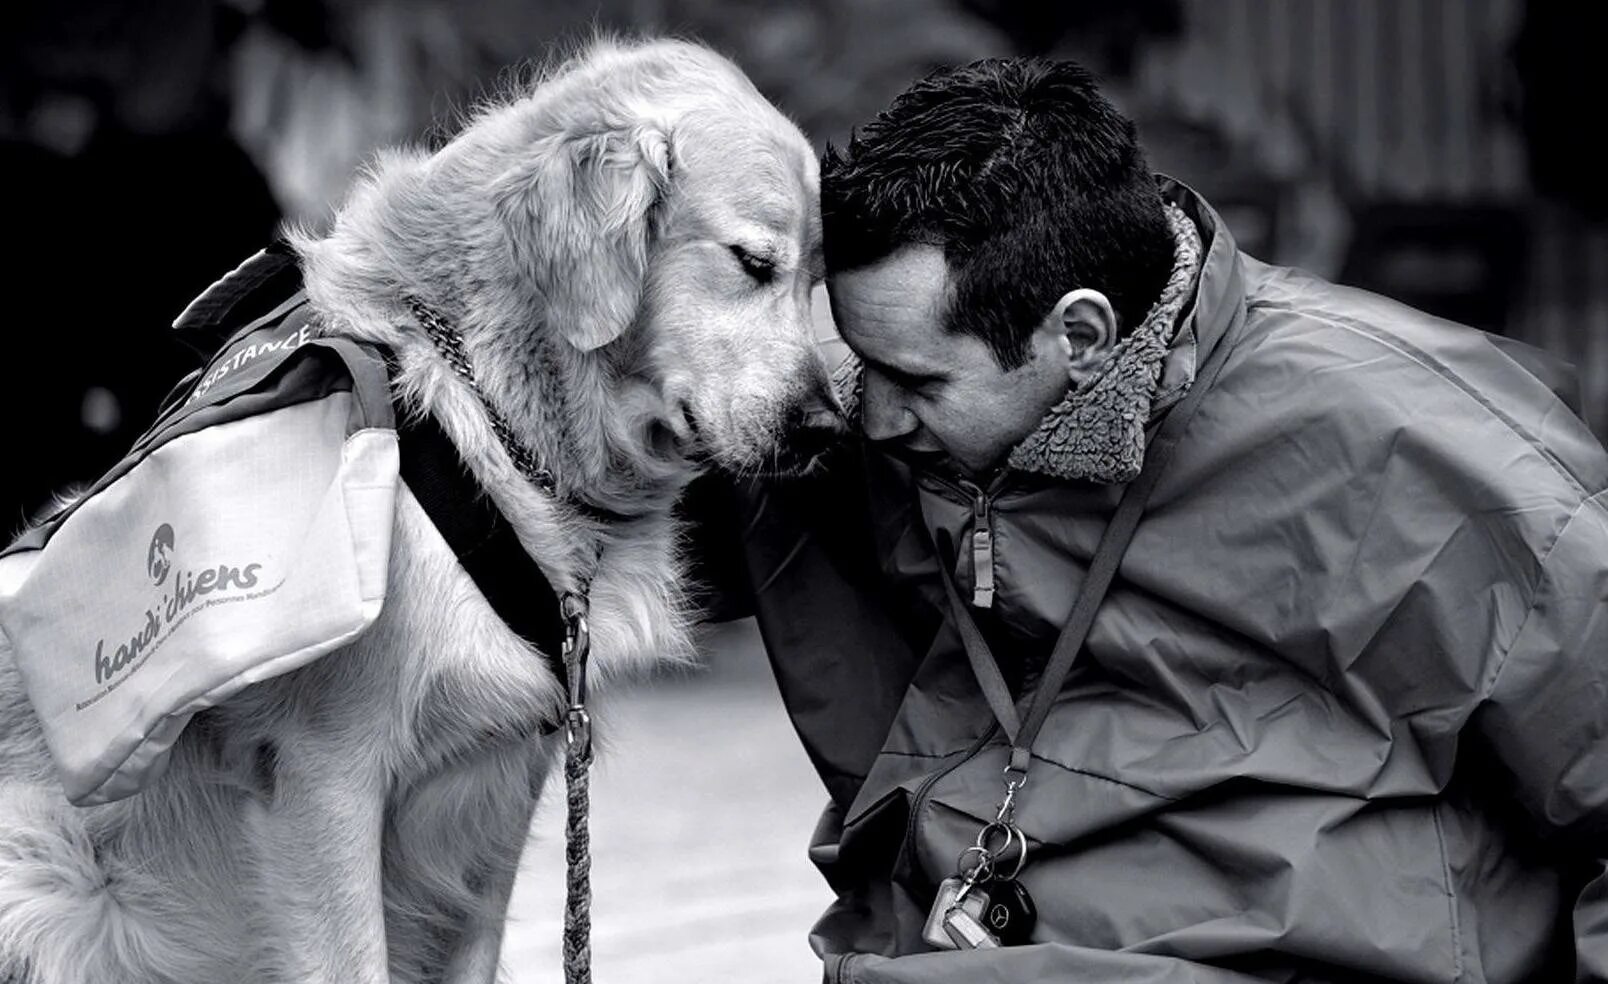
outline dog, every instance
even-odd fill
[[[842,426],[811,332],[810,297],[821,273],[817,162],[807,141],[728,60],[694,43],[596,41],[521,93],[481,110],[440,150],[383,153],[340,206],[328,235],[292,235],[318,331],[381,344],[394,355],[393,393],[406,412],[431,415],[557,591],[585,589],[590,599],[593,683],[691,655],[672,506],[685,483],[707,466],[750,472],[801,468]],[[0,980],[32,984],[489,982],[496,977],[507,902],[533,808],[564,735],[537,736],[563,720],[564,694],[542,657],[498,618],[407,488],[398,491],[386,605],[359,641],[197,714],[175,745],[167,773],[137,797],[78,809],[65,802],[14,666],[0,664]],[[474,380],[455,370],[420,328],[420,303],[458,330]],[[553,495],[529,481],[496,431],[494,412],[553,476]]]

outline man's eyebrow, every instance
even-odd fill
[[[937,381],[947,378],[947,374],[939,370],[914,370],[897,367],[869,356],[851,341],[846,333],[839,331],[839,338],[863,365],[889,377],[914,381]]]
[[[945,374],[935,371],[905,369],[872,359],[866,357],[862,355],[861,360],[865,365],[894,380],[915,383],[936,382],[946,378]]]

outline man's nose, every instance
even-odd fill
[[[914,414],[905,404],[896,388],[873,372],[867,371],[862,378],[861,407],[862,424],[866,437],[873,441],[886,441],[904,436],[914,431],[919,423]]]

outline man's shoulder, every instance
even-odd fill
[[[1418,362],[1443,363],[1442,372],[1470,371],[1469,384],[1499,387],[1508,380],[1492,375],[1492,369],[1505,373],[1519,371],[1551,387],[1564,388],[1559,398],[1573,399],[1574,368],[1560,358],[1521,341],[1455,323],[1377,293],[1328,281],[1298,268],[1274,266],[1245,256],[1247,313],[1251,321],[1264,326],[1271,324],[1320,337],[1326,333],[1351,333],[1394,351],[1397,356]]]
[[[1448,321],[1371,291],[1332,282],[1299,268],[1276,266],[1244,256],[1247,315],[1253,324],[1265,324],[1271,321],[1289,324],[1306,333],[1349,332],[1380,339],[1394,339],[1426,352],[1457,348],[1457,343],[1487,336],[1481,331]]]
[[[1299,270],[1246,261],[1246,325],[1238,359],[1245,377],[1265,396],[1264,414],[1341,413],[1349,417],[1351,433],[1361,440],[1388,432],[1413,432],[1430,441],[1477,442],[1492,463],[1520,454],[1545,459],[1567,482],[1596,490],[1608,485],[1608,457],[1570,404],[1576,385],[1572,367],[1542,350],[1444,320],[1371,292],[1332,283]]]

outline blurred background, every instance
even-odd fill
[[[12,528],[64,483],[93,479],[120,455],[194,356],[169,340],[165,327],[190,298],[264,242],[282,219],[322,225],[357,167],[381,144],[439,138],[475,100],[515,84],[527,68],[598,28],[699,37],[731,56],[819,144],[843,138],[911,80],[936,66],[1007,52],[1076,57],[1103,76],[1118,102],[1137,119],[1156,166],[1196,186],[1221,210],[1248,253],[1384,292],[1443,316],[1542,345],[1579,367],[1587,421],[1608,433],[1608,185],[1584,147],[1607,93],[1593,48],[1608,31],[1608,4],[1531,0],[653,0],[13,0],[0,11],[0,196],[12,241],[2,275],[10,314],[3,407],[11,464],[0,470],[0,522]]]
[[[1545,347],[1578,367],[1584,416],[1600,436],[1608,433],[1608,188],[1584,136],[1601,118],[1605,87],[1594,48],[1608,32],[1608,5],[1542,0],[867,0],[602,0],[590,3],[484,0],[13,0],[0,11],[0,201],[12,241],[2,268],[9,323],[0,399],[8,454],[0,475],[0,516],[10,532],[64,484],[95,479],[145,426],[166,389],[197,361],[166,329],[188,300],[266,241],[281,221],[324,225],[354,170],[381,144],[441,139],[474,101],[517,84],[526,71],[597,28],[698,37],[732,57],[818,144],[839,141],[913,79],[934,67],[1008,52],[1076,57],[1104,77],[1115,100],[1137,120],[1155,165],[1202,190],[1250,254],[1386,293],[1439,315]],[[713,634],[707,672],[618,699],[615,758],[599,781],[599,974],[607,980],[813,980],[804,934],[826,893],[803,859],[805,838],[824,796],[782,720],[750,626]],[[558,818],[543,814],[506,952],[515,981],[557,980]],[[709,803],[767,804],[712,818]]]

